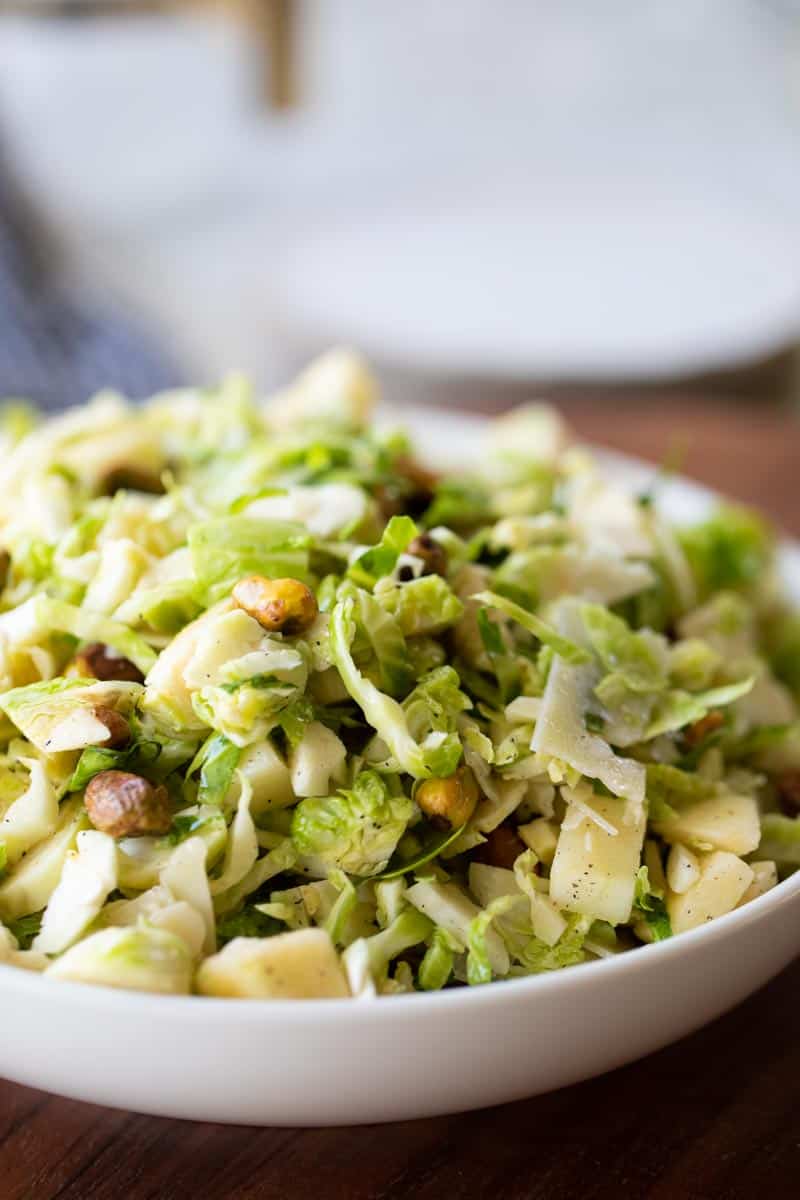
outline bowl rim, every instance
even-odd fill
[[[774,912],[787,907],[800,895],[800,869],[754,900],[698,927],[666,940],[545,973],[495,981],[488,985],[373,997],[286,999],[211,997],[199,995],[168,995],[48,978],[43,974],[0,962],[0,1005],[9,994],[39,999],[52,994],[55,1001],[90,1008],[99,1003],[121,1016],[155,1018],[159,1012],[192,1021],[261,1022],[271,1015],[283,1025],[326,1021],[363,1023],[366,1018],[386,1023],[405,1015],[420,1018],[436,1010],[444,1014],[479,1011],[484,1004],[514,1003],[546,992],[589,987],[593,979],[624,977],[736,935],[742,927],[770,919]],[[382,412],[383,423],[396,423],[395,417],[414,432],[431,420],[453,426],[469,441],[479,436],[490,421],[485,415],[444,409],[433,412],[411,405],[401,413]],[[644,459],[598,445],[581,445],[593,451],[606,469],[620,467],[631,473],[656,472],[658,467]],[[667,482],[665,491],[681,493],[703,504],[723,498],[720,492],[678,473]],[[794,578],[794,589],[800,601],[800,540],[784,535],[779,538],[778,549],[785,573]]]
[[[0,1003],[8,994],[41,998],[52,994],[53,1000],[90,1008],[97,1004],[114,1009],[116,1015],[155,1018],[159,1012],[183,1019],[220,1022],[263,1020],[272,1015],[282,1025],[326,1021],[363,1023],[368,1012],[370,1020],[391,1021],[400,1014],[422,1018],[433,1010],[451,1014],[480,1009],[485,1003],[514,1002],[564,988],[585,988],[601,976],[607,980],[636,974],[659,962],[663,964],[699,948],[737,936],[743,927],[768,920],[800,897],[800,869],[766,893],[724,915],[672,938],[542,974],[495,981],[486,986],[452,988],[437,992],[418,992],[388,996],[275,1000],[264,998],[207,997],[200,995],[166,995],[51,978],[10,964],[0,964]]]

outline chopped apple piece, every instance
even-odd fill
[[[728,851],[733,854],[742,855],[750,853],[758,847],[760,840],[760,827],[758,809],[755,799],[749,796],[725,793],[691,805],[667,820],[654,823],[654,829],[669,843],[681,842],[693,847]]]
[[[668,857],[666,875],[669,888],[677,894],[683,894],[700,879],[700,865],[696,855],[681,843],[676,843],[671,849]]]
[[[197,990],[206,995],[242,998],[299,999],[349,996],[349,989],[344,971],[329,934],[321,929],[304,929],[267,938],[236,937],[220,951],[202,962],[197,974]]]
[[[778,875],[776,863],[772,861],[754,861],[749,864],[753,871],[753,881],[742,896],[739,902],[740,906],[766,893],[778,883]]]
[[[699,926],[734,909],[754,880],[754,870],[734,854],[726,851],[716,851],[710,854],[699,856],[700,879],[681,895],[670,891],[667,897],[667,908],[673,933],[678,934]]]

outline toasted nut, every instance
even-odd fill
[[[142,683],[144,679],[142,672],[127,658],[117,655],[108,647],[101,643],[93,643],[85,646],[77,652],[66,674],[97,678],[104,681],[125,681]]]
[[[401,513],[407,513],[413,517],[420,517],[432,502],[436,485],[440,477],[408,456],[402,455],[394,462],[396,477],[377,485],[373,493],[375,499],[385,519]]]
[[[701,744],[707,737],[721,727],[725,720],[724,714],[719,710],[712,710],[707,715],[685,729],[683,735],[683,740],[688,747],[694,748]]]
[[[800,811],[800,770],[784,770],[775,780],[775,784],[782,806],[786,812],[792,815]]]
[[[292,578],[281,578],[272,580],[259,576],[252,576],[241,580],[234,586],[232,595],[236,604],[256,620],[265,629],[272,632],[281,632],[291,636],[299,634],[309,628],[318,615],[318,606],[314,594],[304,583]]]
[[[388,521],[391,517],[403,513],[405,509],[405,499],[401,489],[391,484],[379,484],[374,490],[373,495],[383,518]]]
[[[446,550],[429,533],[422,533],[412,540],[407,549],[407,553],[422,560],[424,564],[423,571],[424,575],[437,574],[442,576],[446,574],[448,558]]]
[[[516,858],[525,851],[526,847],[514,828],[504,823],[488,834],[486,845],[480,847],[482,860],[492,866],[508,869],[512,869]]]
[[[395,465],[398,472],[403,475],[413,484],[415,489],[431,494],[442,476],[407,455],[401,455],[396,461]]]
[[[130,727],[125,717],[120,713],[110,707],[98,705],[95,709],[95,717],[108,729],[108,737],[101,742],[102,746],[106,748],[121,748],[129,743],[131,734]]]
[[[98,484],[98,492],[102,495],[113,495],[119,490],[134,491],[148,494],[163,495],[165,490],[160,476],[151,470],[131,464],[121,464],[111,468],[103,475]]]
[[[85,790],[85,804],[90,819],[95,828],[114,837],[156,836],[166,834],[172,826],[172,814],[167,789],[163,785],[155,786],[141,776],[123,771],[107,770],[95,775]]]
[[[452,828],[457,828],[466,823],[474,812],[479,796],[479,790],[474,776],[468,768],[462,766],[450,777],[428,779],[416,789],[415,798],[421,810],[435,822],[443,824]]]

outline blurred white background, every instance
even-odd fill
[[[17,171],[59,232],[73,276],[100,294],[105,287],[149,318],[195,378],[211,378],[235,364],[272,383],[310,350],[338,339],[356,343],[382,363],[434,373],[557,380],[656,378],[722,367],[770,353],[800,334],[800,8],[777,0],[575,0],[551,2],[297,0],[299,104],[282,111],[262,104],[259,55],[244,25],[218,10],[54,20],[10,12],[0,17],[0,130]]]

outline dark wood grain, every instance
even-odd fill
[[[754,406],[730,406],[698,396],[681,398],[665,395],[646,407],[586,403],[580,400],[562,405],[569,421],[581,437],[661,463],[676,450],[683,473],[765,510],[787,531],[800,534],[800,415]]]
[[[566,1200],[746,1200],[759,1196],[780,1200],[800,1195],[800,962],[753,998],[702,1032],[639,1063],[570,1089],[510,1106],[448,1118],[345,1130],[255,1130],[169,1121],[104,1110],[0,1082],[0,1200],[178,1200],[183,1197],[294,1200]],[[687,440],[685,466],[688,474],[761,506],[787,529],[800,534],[800,428],[792,418],[748,408],[701,407],[688,398],[667,397],[653,406],[563,403],[580,436],[660,460],[680,434]]]

